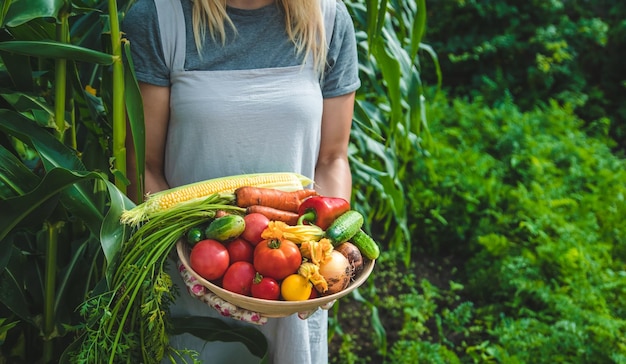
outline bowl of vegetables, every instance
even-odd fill
[[[375,260],[366,260],[361,270],[351,280],[348,286],[336,293],[315,297],[314,293],[315,288],[311,287],[309,292],[313,293],[313,298],[308,298],[304,300],[294,301],[285,300],[281,298],[273,299],[255,298],[255,297],[233,292],[223,288],[218,281],[210,281],[202,277],[191,267],[189,257],[192,248],[185,242],[181,240],[177,244],[176,249],[181,262],[198,283],[202,285],[222,299],[244,309],[257,312],[266,317],[283,317],[291,315],[295,313],[310,311],[341,298],[345,296],[363,284],[373,271],[375,264]],[[278,282],[279,286],[285,283],[284,279],[282,282]],[[298,283],[292,283],[294,286]]]
[[[268,317],[284,317],[300,312],[310,311],[346,296],[364,283],[372,273],[379,254],[378,246],[362,229],[363,217],[359,212],[352,210],[345,200],[314,195],[305,198],[297,204],[298,210],[264,215],[263,210],[251,210],[238,198],[239,206],[246,208],[243,212],[233,211],[222,216],[217,216],[204,226],[193,227],[186,232],[185,237],[177,242],[176,249],[179,259],[191,276],[200,284],[224,300],[244,309],[256,312]]]
[[[115,243],[119,243],[119,250],[114,257],[115,270],[109,282],[110,292],[116,299],[98,300],[99,310],[93,310],[94,330],[88,330],[94,337],[85,339],[107,345],[106,339],[122,328],[125,333],[137,334],[119,336],[120,346],[133,347],[136,335],[146,335],[152,341],[162,343],[160,335],[168,324],[166,316],[152,314],[165,310],[168,280],[163,280],[165,264],[171,253],[177,254],[189,273],[216,295],[240,307],[273,317],[282,317],[296,312],[309,311],[348,294],[364,283],[372,273],[378,254],[378,246],[360,228],[362,221],[358,214],[351,213],[342,219],[338,217],[346,208],[346,202],[315,198],[318,193],[305,187],[314,185],[314,181],[300,174],[285,172],[270,172],[220,177],[192,183],[149,194],[142,203],[122,212],[118,221],[125,226],[122,234],[115,234]],[[343,239],[361,249],[361,265],[353,255],[352,261],[339,277],[331,277],[325,282],[331,288],[324,290],[323,281],[315,273],[330,274],[320,268],[328,257],[344,250]],[[288,259],[301,263],[297,269],[275,285],[267,271],[276,267],[275,251],[292,250],[292,244],[283,241],[294,243],[302,256]],[[247,273],[251,288],[246,292],[239,286],[225,283],[238,281],[224,272],[236,264],[239,272]],[[265,273],[258,284],[252,284],[257,278],[254,257],[257,244],[264,247],[263,258],[258,259],[257,268]],[[222,260],[215,261],[194,253],[202,252],[198,247]],[[292,289],[285,291],[286,298],[280,290],[286,281]],[[260,193],[243,187],[264,188]],[[107,320],[99,320],[103,311],[107,314]],[[212,269],[219,277],[208,276]],[[259,299],[259,291],[269,297]],[[304,291],[296,289],[303,281]],[[282,249],[276,250],[278,240]],[[291,193],[282,194],[275,190]]]

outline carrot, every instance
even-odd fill
[[[302,200],[313,195],[317,194],[314,189],[305,189],[293,191],[284,191],[276,189],[250,186],[245,186],[235,190],[236,203],[238,207],[244,207],[244,208],[255,205],[258,205],[270,207],[285,211],[298,212],[298,208]]]
[[[231,213],[227,212],[229,211],[221,210],[216,210],[215,214],[215,218],[217,218],[225,216]]]
[[[318,195],[317,191],[314,189],[303,189],[301,190],[297,190],[292,192],[296,194],[297,194],[300,201],[301,201],[309,197],[316,196]]]
[[[296,225],[298,220],[299,215],[295,212],[282,210],[275,208],[267,206],[261,205],[251,205],[246,208],[246,214],[255,213],[260,213],[265,216],[272,221],[281,221],[289,225]]]

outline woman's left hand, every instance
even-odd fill
[[[216,310],[223,316],[239,320],[258,325],[263,325],[267,322],[268,318],[263,316],[259,313],[243,309],[232,304],[224,300],[212,292],[202,285],[190,274],[182,263],[178,262],[179,271],[190,295],[205,303]]]
[[[298,317],[303,320],[305,320],[312,316],[318,309],[328,310],[333,306],[336,301],[334,300],[323,305],[318,308],[311,310],[302,312],[298,312]]]
[[[261,325],[267,323],[268,318],[259,313],[243,309],[228,302],[219,297],[202,285],[190,274],[182,263],[178,262],[179,271],[190,295],[200,300],[213,308],[223,316],[229,317],[254,324]],[[319,309],[328,310],[335,304],[334,300],[315,309],[297,313],[298,317],[303,320],[307,319],[315,313]]]

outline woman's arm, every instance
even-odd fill
[[[340,197],[350,201],[352,188],[352,179],[348,157],[348,149],[354,106],[355,92],[340,96],[324,99],[323,108],[320,150],[315,172],[315,187],[321,195]]]
[[[146,137],[146,158],[144,187],[145,193],[153,193],[169,188],[164,173],[164,161],[165,147],[169,118],[169,103],[170,91],[169,87],[157,86],[139,82],[139,86],[143,102]],[[129,158],[128,166],[129,176],[132,182],[134,181],[135,161],[134,150],[129,147]],[[135,194],[135,188],[131,185],[128,190],[128,194],[131,199],[136,202],[141,202]]]

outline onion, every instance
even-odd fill
[[[349,284],[353,275],[353,269],[347,258],[341,253],[339,251],[333,250],[329,258],[328,258],[320,265],[319,272],[326,280],[328,288],[323,295],[327,295],[339,292],[347,287]]]
[[[363,258],[361,253],[359,249],[353,244],[349,242],[345,242],[336,247],[335,250],[338,251],[345,256],[348,260],[354,271],[354,275],[358,275],[362,271],[364,264]]]

